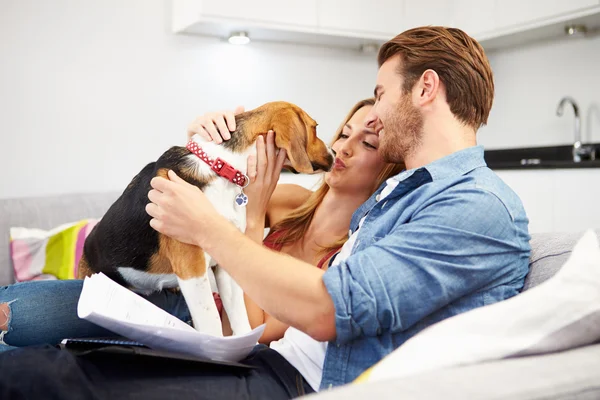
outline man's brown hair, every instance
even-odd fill
[[[405,93],[411,90],[416,82],[426,70],[431,69],[437,73],[446,90],[446,97],[452,113],[462,122],[472,127],[476,130],[486,123],[492,106],[494,94],[494,86],[492,69],[481,45],[460,29],[435,26],[429,26],[411,29],[404,32],[382,45],[379,51],[378,58],[379,67],[391,57],[399,54],[402,60],[401,67],[398,72],[404,77],[404,84],[403,89]]]

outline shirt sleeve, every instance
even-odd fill
[[[336,266],[327,270],[322,278],[334,302],[336,313],[336,341],[342,344],[362,336],[376,336],[384,331],[401,332],[433,312],[463,296],[483,289],[509,274],[523,252],[512,216],[502,202],[493,193],[477,188],[462,188],[443,195],[422,206],[407,223],[395,225],[386,236],[366,238],[359,236],[359,240],[371,240],[372,244],[353,254]]]

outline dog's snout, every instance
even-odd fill
[[[323,157],[322,162],[318,162],[314,161],[310,163],[313,169],[313,172],[322,171],[326,172],[331,170],[335,157],[335,153],[331,148],[327,147],[327,152]]]
[[[326,171],[330,171],[332,169],[336,155],[335,151],[332,149],[328,147],[328,151],[327,162],[328,167],[326,170]]]
[[[314,162],[311,163],[313,170],[313,172],[324,171],[326,172],[330,170],[331,166],[321,164]]]

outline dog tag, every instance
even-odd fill
[[[241,207],[245,207],[246,206],[248,202],[248,198],[242,190],[236,197],[235,199],[235,203],[239,206]]]

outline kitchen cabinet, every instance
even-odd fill
[[[454,2],[445,0],[405,0],[404,29],[427,25],[454,26],[454,10],[457,6]]]
[[[600,169],[590,169],[577,171],[571,170],[557,170],[554,172],[555,182],[555,187],[553,199],[554,207],[554,224],[555,230],[576,231],[591,228],[595,228],[600,229]]]
[[[502,0],[500,1],[495,1],[495,25],[496,29],[505,29],[525,24],[536,24],[543,23],[544,20],[569,14],[598,6],[599,4],[598,0],[571,0],[567,1],[561,0],[530,0],[526,1],[520,0]]]
[[[405,0],[377,0],[373,1],[355,0],[318,0],[317,5],[317,12],[318,28],[320,32],[343,33],[353,35],[361,33],[373,34],[387,39],[396,35],[402,31],[404,18],[404,13],[403,8]]]
[[[504,182],[520,197],[526,212],[529,219],[529,232],[549,232],[554,230],[554,203],[553,199],[555,190],[554,170],[542,171],[498,171],[497,173]]]
[[[284,24],[288,24],[314,28],[317,23],[317,0],[247,0],[221,0],[217,1],[202,1],[202,13],[207,17],[216,17],[257,22],[261,23]]]
[[[253,40],[261,40],[347,48],[357,50],[365,44],[379,45],[409,28],[425,25],[443,25],[461,28],[480,42],[486,50],[522,44],[542,39],[546,40],[563,36],[565,24],[585,23],[589,30],[600,29],[600,0],[371,0],[284,0],[173,0],[172,26],[173,32],[225,38],[233,30],[246,30]]]
[[[454,0],[454,6],[452,10],[454,26],[463,30],[472,37],[476,37],[485,32],[489,32],[495,30],[495,5],[500,0]]]
[[[578,232],[591,228],[600,229],[600,169],[554,169],[552,170],[508,170],[496,171],[499,177],[512,188],[522,201],[530,221],[529,228],[530,233],[545,232]]]

